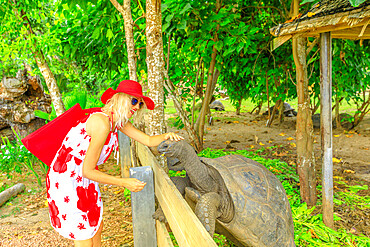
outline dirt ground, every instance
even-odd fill
[[[212,112],[214,120],[214,126],[207,125],[204,143],[205,148],[223,149],[227,150],[242,149],[255,150],[264,148],[263,154],[270,158],[279,158],[294,166],[296,157],[295,146],[295,125],[296,117],[285,118],[283,124],[278,124],[276,119],[270,128],[265,127],[266,120],[264,116],[245,113],[238,116],[230,112]],[[61,237],[51,227],[48,216],[48,209],[45,203],[46,199],[46,189],[38,187],[35,181],[31,180],[32,176],[16,175],[17,182],[25,183],[26,191],[18,196],[10,203],[3,205],[0,209],[0,246],[73,246],[72,242]],[[358,185],[370,185],[370,117],[366,116],[365,120],[351,132],[338,129],[333,130],[333,156],[340,162],[334,162],[334,176],[343,177],[349,184]],[[104,203],[104,228],[102,238],[103,246],[133,246],[131,209],[130,202],[125,200],[124,193],[120,187],[101,185],[102,196]],[[352,210],[347,207],[335,207],[335,212],[343,219],[335,224],[337,228],[342,227],[355,234],[363,234],[370,237],[370,210]],[[320,180],[321,164],[321,143],[319,130],[315,129],[314,134],[315,139],[314,143],[318,180]],[[115,164],[115,160],[111,159],[101,167],[110,174],[119,176],[119,169]],[[188,139],[185,131],[170,127],[167,131],[176,131]],[[7,183],[5,175],[0,175],[0,181]],[[361,191],[361,195],[370,195],[368,191]],[[265,147],[279,146],[271,151]],[[341,190],[337,186],[336,190]]]

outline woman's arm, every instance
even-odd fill
[[[141,131],[137,129],[129,122],[127,122],[123,127],[118,129],[129,137],[147,146],[151,147],[158,146],[162,141],[170,139],[170,140],[175,141],[183,140],[184,138],[172,132],[167,133],[159,135],[151,136],[148,135]]]
[[[100,114],[95,114],[88,119],[87,124],[87,133],[91,138],[91,140],[83,163],[82,172],[83,177],[87,178],[96,182],[101,183],[121,186],[125,187],[131,191],[135,192],[139,191],[144,188],[145,184],[138,180],[133,178],[121,178],[109,175],[95,169],[107,137],[110,131],[110,123],[108,117]]]

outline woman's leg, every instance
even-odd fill
[[[93,237],[93,238],[85,240],[76,240],[74,241],[75,247],[101,247],[101,235],[103,227],[103,221],[102,221],[98,230],[96,233]]]
[[[93,241],[93,246],[96,247],[101,247],[101,237],[103,226],[103,221],[102,219],[100,226],[98,230],[92,239]]]
[[[93,247],[93,242],[92,237],[91,239],[83,240],[76,240],[74,241],[75,247]]]

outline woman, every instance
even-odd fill
[[[156,146],[163,141],[169,139],[178,141],[184,138],[173,133],[168,133],[154,136],[150,136],[135,128],[128,120],[139,113],[143,108],[154,109],[154,103],[149,97],[143,96],[141,86],[138,82],[127,80],[121,82],[115,91],[111,87],[103,93],[101,100],[105,105],[100,112],[93,113],[85,119],[78,122],[76,126],[71,128],[64,140],[49,169],[46,181],[51,225],[58,233],[67,238],[74,240],[75,246],[101,246],[102,219],[103,205],[98,183],[122,186],[133,192],[139,192],[146,184],[134,178],[122,178],[111,176],[96,169],[98,165],[103,164],[108,158],[112,151],[116,152],[118,147],[117,130],[121,131],[131,138],[147,146]]]

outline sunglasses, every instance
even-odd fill
[[[141,100],[140,104],[139,101],[137,98],[132,98],[131,102],[132,106],[134,106],[138,104],[139,102],[139,108],[142,108],[144,104]]]

